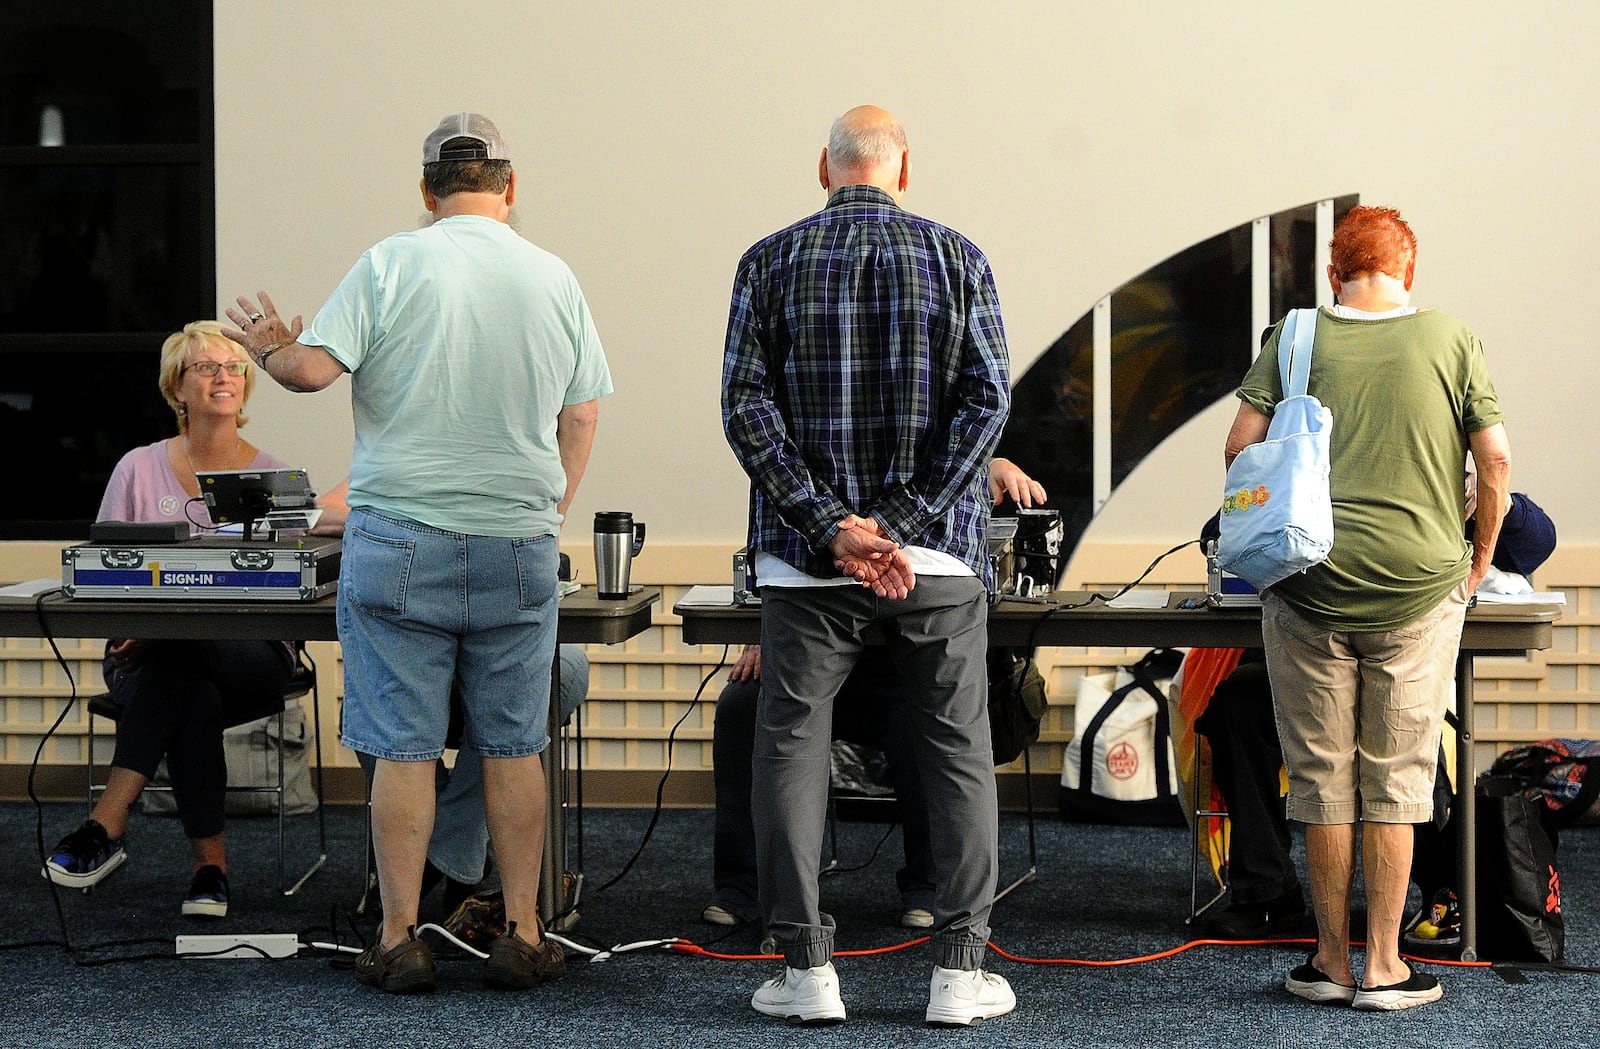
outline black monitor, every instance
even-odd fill
[[[313,524],[316,493],[312,490],[308,473],[304,468],[283,468],[279,469],[196,472],[196,477],[201,494],[215,525],[243,523],[245,539],[250,539],[257,523],[264,523],[270,528],[306,528]]]

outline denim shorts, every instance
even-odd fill
[[[346,676],[341,741],[356,751],[396,761],[432,761],[444,752],[452,682],[460,682],[465,708],[464,741],[485,757],[519,757],[541,752],[548,744],[547,719],[557,626],[557,540],[552,536],[511,538],[460,534],[364,509],[352,509],[345,532],[339,585],[338,626]]]
[[[1433,817],[1433,790],[1444,715],[1454,696],[1454,671],[1467,600],[1465,582],[1428,613],[1390,632],[1332,632],[1303,618],[1269,590],[1263,596],[1263,632],[1278,729],[1291,789],[1286,805],[1288,818],[1311,824],[1340,824],[1357,822],[1420,823]]]

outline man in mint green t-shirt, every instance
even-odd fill
[[[384,915],[377,942],[355,964],[357,980],[391,992],[431,990],[436,982],[431,952],[415,935],[421,876],[434,814],[434,762],[444,748],[452,681],[459,682],[466,714],[464,740],[481,758],[490,839],[501,871],[509,931],[491,944],[483,979],[490,987],[528,988],[563,971],[561,949],[544,938],[536,912],[546,806],[539,754],[549,744],[546,728],[556,623],[556,535],[588,462],[600,398],[613,388],[600,343],[576,279],[561,260],[520,238],[507,223],[517,186],[505,142],[491,122],[475,113],[447,116],[424,142],[422,195],[433,223],[379,242],[361,257],[308,327],[283,322],[266,294],[227,313],[242,330],[232,333],[266,374],[290,390],[313,392],[351,373],[355,437],[340,582],[339,627],[346,677],[342,742],[376,759],[372,783],[374,843]]]

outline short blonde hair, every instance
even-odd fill
[[[221,323],[212,319],[187,323],[182,330],[169,336],[162,345],[159,375],[159,387],[164,398],[175,415],[180,433],[186,433],[188,424],[187,410],[176,397],[186,367],[190,362],[191,355],[208,344],[226,350],[249,363],[249,356],[240,345],[225,337]],[[245,373],[241,409],[236,418],[237,426],[242,427],[248,422],[243,410],[254,388],[256,368],[252,365]]]

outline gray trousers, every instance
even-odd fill
[[[752,795],[760,905],[769,929],[791,968],[825,965],[832,956],[835,924],[820,908],[818,880],[829,788],[833,701],[863,648],[862,634],[871,623],[880,625],[905,695],[928,808],[936,899],[933,907],[937,965],[966,970],[981,968],[989,933],[988,919],[997,882],[998,810],[987,707],[987,614],[985,589],[972,577],[921,577],[906,600],[883,600],[864,587],[765,588],[762,592],[762,686],[756,725]]]

